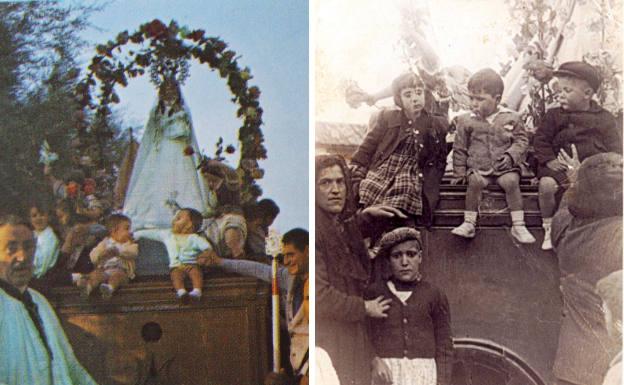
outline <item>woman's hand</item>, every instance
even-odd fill
[[[379,296],[373,300],[365,301],[365,307],[367,316],[374,318],[386,318],[387,316],[386,312],[389,308],[392,301],[393,300],[389,298],[385,300],[383,296]]]
[[[202,266],[220,266],[223,262],[222,258],[217,255],[217,253],[212,250],[207,250],[200,254],[197,259],[197,263]]]
[[[379,357],[375,357],[372,362],[372,376],[374,384],[392,384],[392,374],[389,367]]]
[[[465,176],[462,176],[458,177],[454,177],[449,180],[450,184],[453,185],[466,184],[467,179]]]
[[[390,206],[380,205],[371,206],[366,208],[362,210],[361,214],[367,216],[371,219],[386,218],[391,218],[396,217],[404,219],[408,217],[398,209]]]

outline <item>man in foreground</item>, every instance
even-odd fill
[[[35,384],[40,385],[95,385],[95,382],[77,360],[58,319],[51,306],[42,295],[28,286],[33,273],[33,262],[35,247],[33,233],[25,222],[14,216],[0,217],[0,384],[7,385]]]

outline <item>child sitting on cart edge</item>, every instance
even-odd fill
[[[464,222],[451,231],[454,235],[472,239],[476,234],[477,212],[482,190],[492,183],[497,183],[505,191],[507,204],[510,211],[512,223],[511,235],[521,243],[534,243],[535,239],[525,226],[522,196],[519,186],[520,174],[520,163],[524,159],[528,146],[528,137],[520,116],[517,112],[499,106],[504,87],[503,79],[494,70],[487,68],[476,72],[469,80],[468,87],[472,112],[458,116],[456,121],[457,131],[453,147],[453,158],[454,184],[462,182],[468,184],[465,203]]]
[[[393,218],[395,223],[388,223],[382,231],[402,225],[414,226],[418,218],[423,225],[430,225],[432,221],[432,212],[438,200],[440,180],[444,172],[447,152],[445,140],[448,124],[446,117],[431,114],[425,110],[425,85],[419,77],[412,73],[406,73],[395,79],[392,84],[394,102],[399,109],[383,109],[376,118],[371,119],[371,126],[368,134],[354,155],[351,162],[354,191],[359,194],[359,204],[366,208],[375,205],[384,205],[393,207],[405,214],[405,218]]]

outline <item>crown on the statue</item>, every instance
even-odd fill
[[[183,57],[172,59],[174,58],[163,57],[165,58],[159,58],[153,61],[150,66],[150,79],[152,83],[159,87],[164,83],[172,83],[182,85],[189,75],[190,66],[188,60]]]

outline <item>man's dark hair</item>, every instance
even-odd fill
[[[277,205],[273,200],[269,199],[263,199],[254,204],[245,207],[244,211],[246,219],[250,221],[255,219],[262,218],[276,218],[280,211],[279,207]]]
[[[195,233],[199,232],[202,226],[203,222],[203,217],[201,213],[197,210],[196,209],[187,207],[188,208],[183,208],[180,210],[188,212],[193,226],[193,233]]]
[[[106,226],[109,233],[109,234],[120,224],[126,222],[130,223],[131,222],[130,218],[122,214],[112,214],[107,218],[106,222]]]
[[[304,251],[309,244],[309,234],[307,230],[300,228],[295,228],[285,233],[282,237],[282,244],[291,244],[300,251]]]

